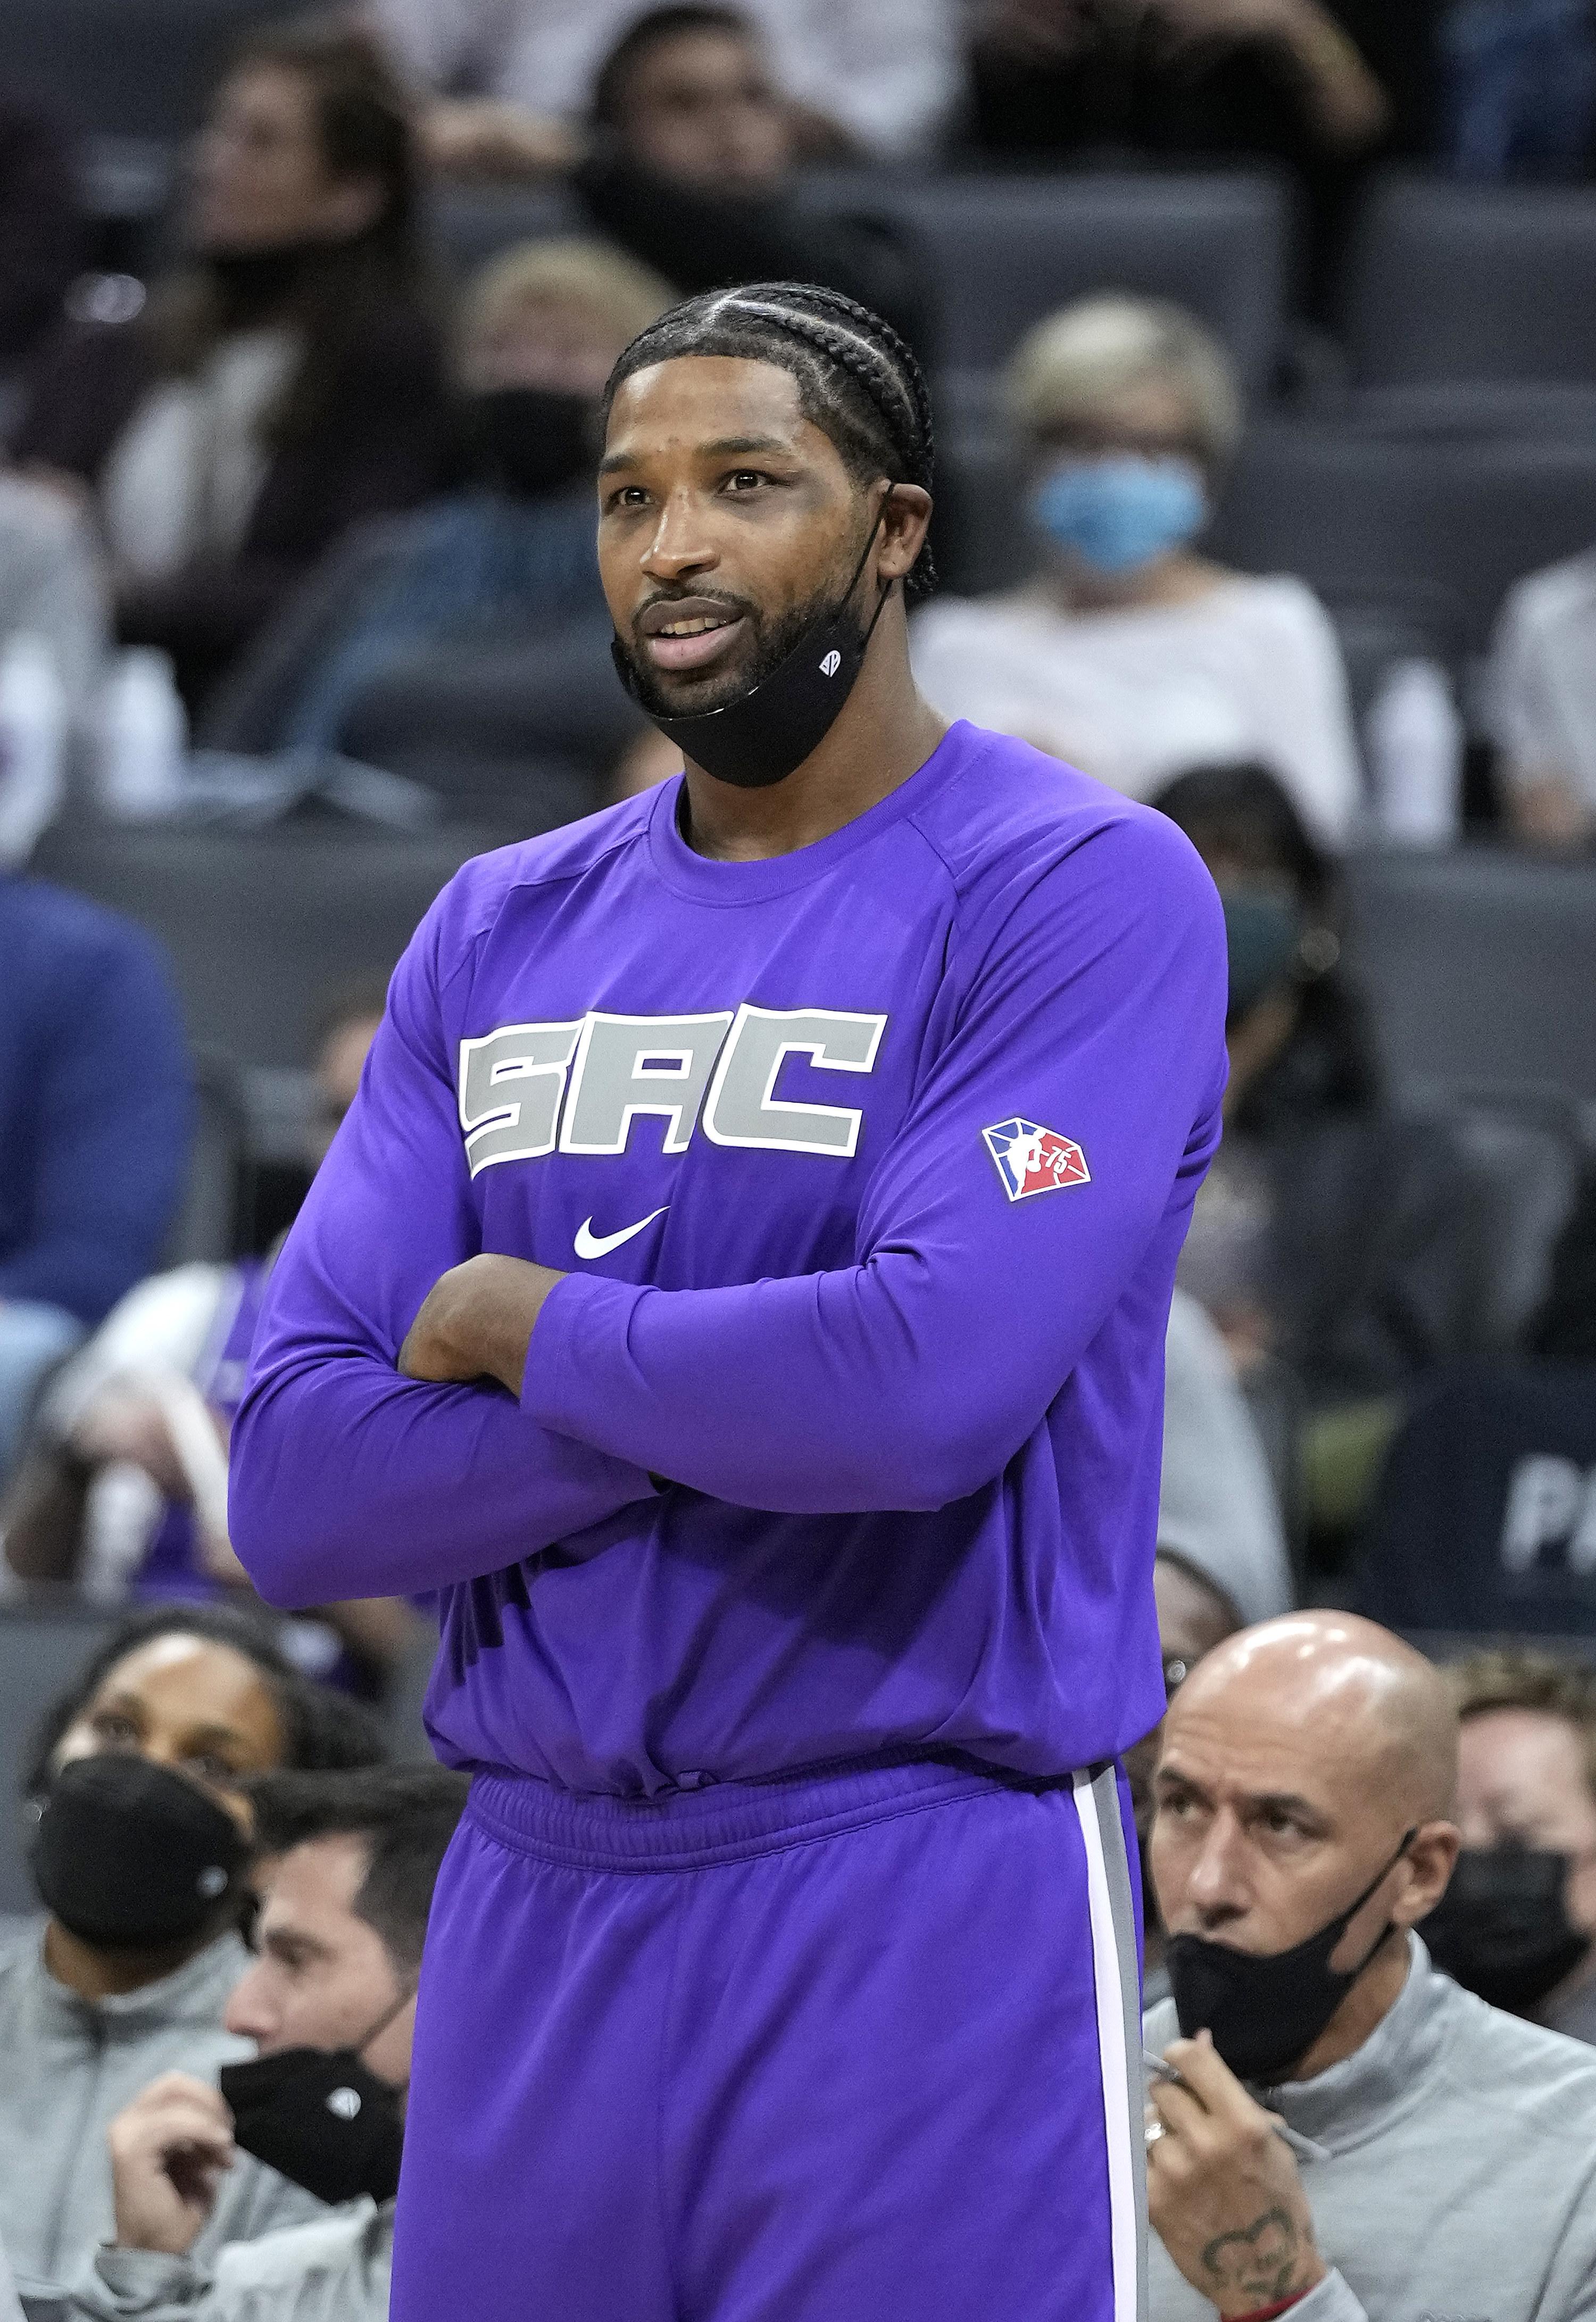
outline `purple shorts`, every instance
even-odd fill
[[[709,1786],[652,1804],[564,1795],[534,1779],[479,1778],[440,1878],[426,1949],[397,2217],[393,2322],[1137,2322],[1146,2308],[1135,1905],[1114,1769],[1028,1788],[949,1765],[915,1762],[754,1785]]]

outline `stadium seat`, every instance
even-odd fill
[[[194,1261],[221,1262],[233,1256],[247,1138],[244,1094],[238,1074],[226,1056],[206,1052],[195,1059],[196,1120],[183,1201],[162,1248],[160,1264],[163,1268]]]
[[[44,1714],[113,1626],[117,1612],[79,1599],[65,1590],[39,1592],[38,1603],[0,1604],[0,1761],[5,1787],[5,1811],[0,1815],[0,1916],[36,1915],[40,1908],[25,1860],[27,1826],[15,1801],[15,1786],[27,1767],[32,1736]]]
[[[1353,379],[1358,386],[1487,380],[1591,384],[1596,372],[1596,194],[1589,189],[1464,185],[1439,179],[1392,175],[1374,187],[1355,229],[1345,276],[1342,319]]]
[[[364,688],[340,729],[340,746],[354,758],[417,780],[444,796],[454,817],[503,827],[508,836],[527,836],[593,811],[603,802],[609,770],[644,723],[616,680],[610,656],[611,625],[583,621],[530,636],[524,624],[506,623],[499,638],[477,629],[469,639],[415,648]]]
[[[165,943],[173,961],[191,1042],[242,1066],[300,1065],[317,1014],[329,997],[356,981],[387,976],[430,902],[459,865],[491,838],[474,826],[451,825],[422,836],[378,834],[331,823],[287,825],[260,833],[79,823],[49,832],[33,862],[39,873],[138,919]]]
[[[1581,385],[1486,381],[1408,384],[1368,387],[1353,392],[1338,416],[1340,425],[1362,433],[1403,439],[1466,440],[1494,436],[1580,443],[1596,441],[1596,382]]]
[[[240,37],[255,24],[303,14],[303,0],[5,0],[0,6],[0,84],[10,93],[42,97],[80,128],[116,136],[151,139],[181,138],[197,127],[210,94]]]
[[[561,186],[524,186],[440,187],[430,197],[427,212],[433,236],[454,272],[461,277],[506,249],[521,242],[575,235],[591,235],[594,230],[577,197]]]
[[[1400,1632],[1481,1638],[1523,1632],[1547,1637],[1596,1637],[1596,1370],[1464,1366],[1438,1375],[1422,1390],[1390,1451],[1362,1545],[1356,1609]]]
[[[1363,855],[1350,864],[1347,959],[1371,999],[1380,1046],[1394,1092],[1400,1098],[1420,1097],[1449,1083],[1507,1092],[1537,1083],[1585,1102],[1596,1100],[1596,1011],[1589,1003],[1596,981],[1596,864],[1538,861],[1502,851],[1472,848],[1440,855],[1392,851]]]
[[[812,187],[809,198],[820,205],[846,202],[902,220],[926,253],[939,309],[938,334],[929,354],[944,391],[959,407],[982,408],[985,382],[1033,323],[1077,297],[1110,289],[1179,300],[1228,344],[1250,398],[1267,392],[1283,331],[1291,212],[1284,184],[1263,173],[1116,174],[1086,172],[1063,176],[827,177]]]
[[[1215,554],[1248,571],[1298,572],[1330,596],[1395,583],[1446,589],[1463,608],[1467,649],[1483,651],[1506,589],[1520,576],[1596,543],[1596,443],[1514,441],[1390,442],[1344,430],[1273,425],[1253,430],[1227,483],[1209,544]]]

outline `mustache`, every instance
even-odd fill
[[[660,589],[636,607],[632,617],[633,635],[642,635],[641,624],[645,616],[658,606],[677,604],[691,600],[712,604],[725,612],[729,617],[746,617],[757,626],[762,618],[760,608],[747,599],[724,591],[696,585],[687,585],[672,590]]]

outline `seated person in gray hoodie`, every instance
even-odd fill
[[[1164,1728],[1148,1858],[1165,1924],[1172,1997],[1148,2011],[1145,2042],[1174,2071],[1149,2081],[1150,2322],[1249,2322],[1287,2313],[1300,2322],[1586,2322],[1596,2314],[1596,2059],[1581,2044],[1497,2011],[1435,1970],[1414,1928],[1441,1898],[1457,1853],[1455,1716],[1441,1673],[1385,1630],[1348,1614],[1304,1612],[1237,1633],[1203,1660],[1173,1697]]]
[[[469,1778],[434,1765],[409,1765],[345,1773],[268,1775],[252,1787],[258,1842],[256,1953],[225,2009],[228,2027],[257,2045],[257,2061],[223,2069],[220,2085],[181,2072],[164,2073],[112,2123],[109,2136],[115,2189],[116,2242],[98,2251],[67,2304],[71,2322],[383,2322],[388,2314],[395,2206],[420,1961],[434,1882],[469,1791]],[[251,2153],[269,2161],[336,2208],[330,2215],[224,2248],[207,2264],[193,2253],[226,2188]]]
[[[251,2051],[222,2021],[226,2002],[248,1960],[237,1930],[245,1896],[250,1822],[242,1785],[268,1769],[367,1765],[383,1756],[381,1737],[368,1712],[301,1678],[281,1655],[266,1623],[228,1607],[169,1604],[135,1614],[120,1626],[45,1720],[23,1790],[36,1817],[31,1867],[48,1920],[0,1955],[0,2234],[22,2287],[64,2282],[113,2232],[112,2178],[105,2135],[113,2117],[156,2076],[177,2068],[206,2074]],[[271,2169],[249,2161],[231,2175],[206,2230],[206,2251],[318,2213],[319,2202]]]

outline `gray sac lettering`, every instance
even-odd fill
[[[572,1070],[560,1141],[563,1153],[619,1154],[625,1151],[632,1120],[640,1114],[664,1117],[668,1124],[661,1149],[665,1155],[679,1155],[688,1149],[718,1053],[733,1019],[729,1010],[674,1018],[589,1014]]]
[[[506,1026],[482,1038],[461,1042],[459,1111],[472,1177],[490,1164],[539,1157],[553,1151],[567,1071],[582,1029],[582,1019],[570,1021]]]
[[[772,1010],[743,1004],[721,1056],[705,1107],[704,1126],[707,1136],[720,1145],[801,1152],[845,1158],[854,1156],[862,1122],[862,1111],[847,1107],[778,1101],[773,1093],[786,1059],[792,1054],[805,1054],[815,1069],[867,1074],[873,1067],[887,1016],[819,1010]]]

